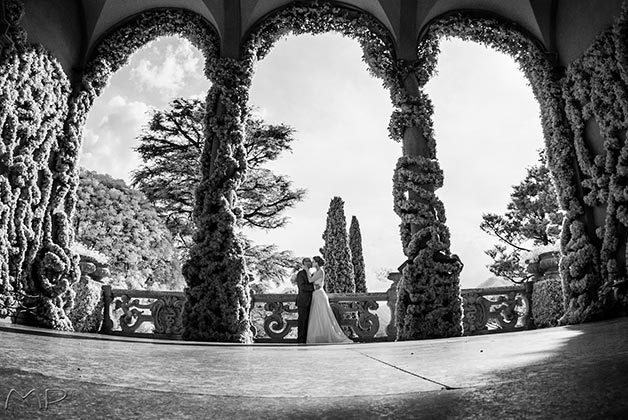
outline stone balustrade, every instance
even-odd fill
[[[379,293],[332,293],[328,294],[330,305],[341,327],[347,336],[357,342],[386,341],[392,341],[396,337],[394,304],[396,297],[391,295],[390,291]],[[252,300],[251,319],[257,342],[296,342],[297,328],[297,308],[295,304],[296,294],[255,294]]]
[[[100,332],[104,334],[143,336],[158,338],[180,339],[183,330],[182,319],[183,306],[185,302],[184,292],[172,291],[113,289],[108,284],[102,287],[104,304],[103,321]]]
[[[182,332],[182,313],[185,297],[184,292],[113,289],[106,284],[103,288],[104,314],[100,333],[107,334],[159,338],[180,339]],[[531,284],[479,289],[462,289],[464,312],[463,323],[464,335],[470,335],[531,329],[530,305]],[[392,341],[396,338],[395,316],[396,290],[397,283],[395,281],[388,291],[377,293],[363,293],[329,294],[329,301],[336,318],[348,337],[357,342]],[[256,342],[266,342],[285,343],[296,342],[297,321],[296,294],[252,294],[251,313],[252,328]]]
[[[495,332],[507,332],[532,328],[531,313],[531,305],[532,283],[524,283],[526,284],[501,287],[466,289],[462,290],[464,316],[463,321],[463,327],[464,335],[474,335]]]

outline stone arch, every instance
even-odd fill
[[[111,75],[126,63],[130,56],[145,44],[159,37],[171,35],[179,35],[184,37],[203,53],[205,60],[205,73],[207,74],[220,53],[220,41],[217,29],[201,15],[185,9],[156,8],[129,17],[105,32],[96,43],[88,55],[82,76],[81,85],[82,90],[93,89],[96,95],[100,93]]]
[[[357,39],[362,46],[370,71],[383,79],[385,85],[398,84],[394,71],[395,61],[392,39],[382,25],[367,14],[327,1],[307,3],[293,3],[270,14],[259,22],[248,34],[241,46],[239,58],[221,57],[209,76],[214,83],[208,95],[206,120],[207,140],[201,160],[202,180],[197,190],[197,204],[195,218],[204,222],[199,224],[194,247],[183,270],[188,286],[186,290],[186,303],[183,315],[184,327],[183,337],[187,339],[218,341],[251,341],[251,334],[248,313],[250,302],[249,290],[240,241],[235,234],[235,221],[241,212],[236,199],[235,190],[244,177],[246,169],[243,144],[243,129],[249,90],[255,62],[264,57],[277,39],[288,33],[320,33],[334,30]],[[203,258],[212,254],[212,259]],[[379,33],[368,29],[376,28]]]
[[[293,4],[275,11],[257,23],[244,43],[243,54],[246,59],[252,62],[264,57],[277,39],[288,33],[299,34],[308,33],[313,34],[334,31],[355,39],[360,43],[371,74],[381,79],[385,87],[389,89],[394,110],[389,126],[390,139],[404,143],[404,153],[397,165],[397,181],[393,191],[396,213],[401,217],[401,239],[408,261],[400,287],[396,315],[397,339],[410,339],[452,336],[461,334],[461,303],[458,278],[462,265],[457,256],[451,254],[449,248],[449,233],[445,223],[444,208],[431,190],[421,195],[415,185],[408,186],[409,182],[415,181],[419,184],[443,184],[437,162],[427,157],[422,160],[410,153],[413,132],[417,131],[417,126],[431,130],[431,123],[424,118],[431,113],[429,105],[411,98],[406,80],[410,74],[427,74],[424,61],[409,62],[397,59],[394,38],[382,23],[364,11],[346,7],[334,2],[317,2],[311,5]],[[416,166],[427,165],[432,172],[422,179],[416,172]],[[418,280],[422,275],[435,279],[431,284],[421,285]]]
[[[546,49],[543,43],[530,32],[517,23],[509,20],[493,12],[472,10],[453,10],[435,17],[424,26],[418,36],[417,43],[421,56],[421,43],[438,43],[438,37],[455,37],[488,46],[511,57],[515,60],[530,82],[534,93],[537,100],[542,101],[542,89],[552,78],[553,65],[550,59],[551,55]]]
[[[364,54],[363,58],[372,73],[386,82],[389,78],[394,77],[392,70],[396,57],[396,51],[394,37],[385,24],[369,13],[336,1],[317,1],[312,3],[294,2],[272,11],[261,18],[248,30],[243,39],[241,55],[248,60],[262,60],[272,48],[275,42],[282,37],[291,33],[295,35],[306,34],[316,35],[328,32],[338,32],[344,35],[357,40],[360,44]]]
[[[209,75],[211,68],[218,57],[220,41],[217,30],[203,17],[186,9],[154,9],[134,15],[108,30],[95,45],[88,57],[79,82],[75,84],[69,103],[69,114],[64,127],[68,157],[64,158],[74,162],[66,177],[71,183],[72,192],[76,190],[78,173],[76,166],[83,128],[87,115],[95,100],[107,84],[111,76],[126,63],[132,54],[147,43],[161,36],[180,35],[188,40],[203,53],[205,60],[205,74]],[[64,198],[57,199],[66,202],[66,213],[72,214],[76,197],[71,194],[66,197],[68,191],[63,191]]]
[[[549,167],[553,177],[561,206],[566,211],[561,238],[561,251],[563,255],[561,269],[566,302],[578,300],[578,293],[573,291],[572,285],[589,278],[600,278],[599,256],[593,251],[597,239],[595,235],[593,214],[586,206],[581,182],[582,173],[577,161],[572,132],[566,117],[562,81],[564,70],[554,64],[556,57],[545,49],[541,41],[516,23],[490,13],[465,11],[452,11],[434,18],[428,23],[418,39],[418,55],[435,65],[438,39],[442,37],[455,37],[488,46],[513,58],[527,78],[541,109],[541,119]],[[575,273],[569,269],[577,260],[581,270]],[[574,316],[568,312],[565,316],[566,321]]]
[[[63,236],[65,245],[65,258],[73,262],[67,270],[66,275],[76,279],[78,270],[78,260],[67,247],[73,243],[72,219],[77,198],[76,191],[78,184],[78,162],[83,128],[88,114],[95,100],[107,84],[112,74],[125,64],[131,55],[148,42],[162,36],[178,34],[186,38],[205,55],[205,73],[209,75],[209,69],[217,59],[219,52],[219,42],[217,32],[213,26],[200,15],[183,9],[154,9],[130,17],[103,35],[90,54],[80,79],[80,83],[75,83],[68,101],[68,112],[63,128],[63,140],[59,142],[59,149],[51,158],[51,168],[54,173],[51,197],[48,207],[48,214],[55,216],[51,218],[53,236],[53,242],[57,242]]]

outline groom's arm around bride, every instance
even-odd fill
[[[309,314],[312,297],[312,293],[314,290],[314,285],[309,282],[309,273],[308,271],[311,266],[311,261],[307,258],[303,260],[303,267],[297,274],[296,281],[298,289],[298,293],[296,301],[296,304],[298,308],[298,334],[297,341],[300,343],[306,343],[307,329]]]

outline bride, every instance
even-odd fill
[[[328,297],[323,288],[325,280],[325,272],[323,268],[325,263],[322,257],[316,255],[313,259],[313,266],[316,270],[310,277],[309,282],[314,284],[315,289],[312,295],[312,299],[307,330],[307,343],[350,343],[353,341],[347,338],[337,322],[329,303]]]

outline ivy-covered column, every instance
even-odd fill
[[[487,45],[511,56],[525,74],[540,105],[542,123],[549,166],[561,206],[565,213],[561,238],[561,259],[560,266],[566,310],[561,323],[574,323],[594,319],[602,315],[602,302],[598,296],[598,292],[603,282],[600,264],[600,254],[602,229],[596,229],[596,220],[604,222],[604,204],[591,206],[592,199],[605,184],[604,179],[599,178],[600,184],[596,186],[597,178],[584,162],[588,160],[579,144],[585,125],[573,118],[578,112],[571,112],[569,108],[577,110],[592,97],[586,86],[592,87],[589,77],[582,73],[574,74],[574,66],[565,75],[564,69],[554,66],[555,56],[546,53],[542,45],[529,34],[510,22],[461,13],[438,19],[431,26],[427,38],[436,39],[443,36],[453,36]],[[590,65],[594,55],[582,60]],[[609,68],[611,73],[618,73],[613,64]],[[589,140],[594,140],[589,146],[602,143],[594,138]],[[606,160],[601,155],[596,162],[602,163]],[[595,124],[589,123],[589,132]],[[571,85],[578,85],[574,92]],[[583,101],[580,105],[574,104],[579,100]],[[597,100],[598,105],[605,102]]]
[[[397,88],[393,87],[392,99],[395,107],[390,127],[392,138],[402,139],[404,155],[399,159],[395,173],[393,190],[395,211],[401,218],[401,236],[403,248],[407,259],[398,288],[397,315],[398,340],[403,340],[459,336],[462,332],[462,314],[459,278],[462,264],[456,255],[450,254],[450,237],[446,222],[444,206],[434,192],[443,185],[443,175],[436,158],[436,150],[431,118],[433,112],[431,102],[422,89],[433,69],[435,55],[430,50],[423,60],[414,63],[398,62],[400,80]],[[436,51],[436,44],[428,45]]]
[[[16,1],[4,2],[5,14],[9,27],[7,40],[3,42],[0,58],[0,131],[2,135],[0,148],[0,317],[20,307],[21,320],[50,328],[71,330],[72,326],[67,314],[73,304],[73,293],[70,288],[73,262],[68,249],[67,233],[70,227],[64,222],[63,208],[51,207],[52,197],[57,195],[53,190],[58,181],[57,174],[62,170],[58,156],[63,155],[63,128],[68,109],[69,83],[58,61],[41,47],[28,45],[19,24],[23,11],[23,3]]]
[[[628,269],[626,263],[628,232],[628,143],[626,136],[628,125],[628,57],[626,43],[628,39],[628,12],[626,3],[621,15],[614,27],[600,35],[584,54],[567,68],[563,83],[563,94],[566,118],[573,134],[573,142],[586,210],[593,215],[586,226],[574,220],[564,238],[563,244],[571,255],[561,264],[566,275],[564,281],[567,303],[564,321],[571,323],[587,321],[612,316],[617,313],[618,305],[628,306]],[[592,261],[598,262],[599,270],[577,277],[569,274],[583,270]],[[594,243],[581,245],[585,237],[585,226],[592,232]]]
[[[190,340],[237,342],[252,342],[249,318],[250,297],[242,246],[236,232],[237,220],[242,214],[234,191],[242,181],[246,170],[245,151],[243,146],[244,134],[243,128],[252,70],[250,61],[220,58],[207,73],[213,84],[207,97],[206,142],[201,159],[202,180],[197,189],[194,216],[197,227],[189,259],[182,269],[188,285],[185,292],[187,299],[183,314],[184,338]]]

